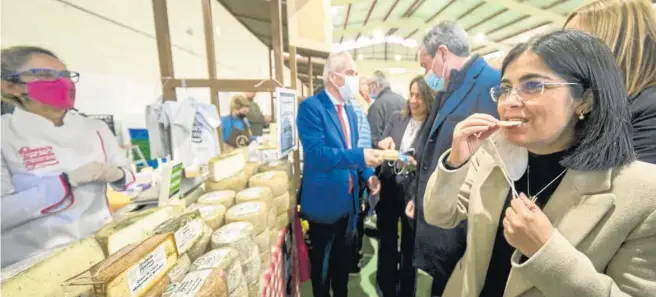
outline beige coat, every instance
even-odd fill
[[[533,257],[521,264],[519,251],[514,252],[511,261],[512,267],[503,297],[610,297],[629,296],[656,297],[656,166],[638,161],[623,168],[596,172],[569,170],[543,210],[555,227],[553,236]],[[441,157],[436,170],[430,178],[424,200],[425,216],[428,223],[444,228],[453,228],[464,219],[468,219],[467,250],[447,284],[443,297],[478,297],[484,283],[504,202],[510,189],[501,171],[489,153],[481,149],[466,165],[450,172],[443,167],[443,158],[449,154],[450,150]]]

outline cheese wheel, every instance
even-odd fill
[[[209,172],[208,179],[216,182],[223,181],[231,178],[237,175],[245,169],[246,160],[243,153],[239,151],[233,151],[231,152],[222,154],[214,158],[210,159],[208,166]]]
[[[251,255],[246,259],[242,261],[242,268],[244,279],[246,280],[247,284],[251,284],[258,281],[260,274],[262,265],[259,250],[256,248],[251,250]]]
[[[160,297],[162,294],[167,288],[170,283],[170,281],[168,277],[164,277],[151,288],[143,297]]]
[[[241,280],[243,281],[238,285],[236,290],[230,293],[229,297],[249,297],[248,286],[246,281],[245,280]]]
[[[218,229],[223,223],[226,210],[227,210],[225,206],[221,205],[211,205],[197,204],[193,204],[187,208],[187,212],[198,210],[204,223],[208,226],[213,230]]]
[[[235,200],[236,204],[244,203],[245,202],[260,201],[265,203],[267,209],[271,208],[273,203],[273,195],[271,191],[268,187],[251,187],[241,191],[236,194]]]
[[[254,175],[258,173],[260,168],[260,164],[255,162],[247,162],[244,170],[249,178]]]
[[[168,277],[171,283],[176,283],[182,281],[187,273],[189,272],[191,265],[191,260],[187,254],[182,254],[179,258],[175,265],[169,272]]]
[[[255,242],[257,246],[260,253],[271,249],[270,241],[270,234],[271,232],[269,228],[266,228],[264,231],[256,235],[255,240]]]
[[[267,251],[263,252],[260,253],[261,265],[261,269],[266,270],[271,264],[271,250],[270,247]]]
[[[290,176],[292,176],[292,165],[290,161],[285,159],[281,160],[280,160],[268,162],[260,166],[260,172],[278,171],[282,171],[287,173]]]
[[[169,286],[162,296],[173,297],[228,297],[229,295],[225,272],[220,269],[209,269],[205,270],[195,271],[186,275],[183,281],[173,286]]]
[[[234,292],[242,281],[243,275],[241,262],[239,258],[239,253],[236,249],[228,247],[229,248],[221,248],[212,250],[199,258],[192,264],[191,271],[196,271],[208,269],[221,269],[225,271],[227,276],[227,283],[229,292]]]
[[[249,179],[249,186],[251,187],[262,186],[270,188],[274,197],[279,196],[283,194],[288,191],[289,178],[287,173],[282,171],[270,171],[268,172],[260,173],[253,176]]]
[[[227,210],[234,205],[234,203],[236,192],[232,190],[220,190],[218,191],[212,191],[208,192],[199,198],[198,201],[199,204],[210,205],[223,205]]]
[[[280,229],[281,230],[289,225],[290,221],[289,219],[289,215],[286,213],[282,213],[284,214],[278,215],[276,224],[276,228]]]
[[[271,247],[276,246],[277,246],[280,238],[280,232],[281,230],[275,227],[271,230],[270,235],[270,243]]]
[[[238,204],[230,208],[226,213],[225,220],[226,218],[226,223],[241,222],[246,222],[251,223],[254,229],[253,232],[256,234],[262,233],[267,226],[268,221],[267,217],[268,211],[264,202],[254,201],[256,202],[247,202]]]
[[[233,247],[239,252],[241,261],[247,260],[252,254],[253,250],[257,251],[257,246],[255,245],[253,228],[252,224],[245,222],[238,222],[225,225],[213,233],[211,241],[212,249],[215,249],[225,247]]]
[[[285,213],[287,213],[290,207],[290,196],[288,192],[283,193],[283,194],[273,198],[273,204],[275,208],[276,212],[277,215]]]
[[[204,224],[200,217],[200,213],[197,209],[193,211],[183,214],[175,218],[169,220],[156,227],[154,233],[157,234],[163,234],[171,232],[174,234],[178,251],[178,253],[186,253],[194,244],[200,240],[203,234],[203,228]],[[192,260],[193,262],[193,256],[189,255]]]
[[[267,226],[271,228],[274,228],[276,224],[277,216],[277,214],[274,207],[273,209],[273,207],[268,210],[267,221]]]
[[[250,297],[260,297],[262,294],[262,290],[261,283],[259,280],[255,282],[250,284],[247,284],[249,294],[248,292],[248,295]]]
[[[188,254],[190,258],[190,261],[194,261],[205,253],[208,249],[210,245],[209,244],[213,231],[209,226],[203,224],[203,229],[201,238],[188,250]]]
[[[248,178],[244,170],[242,170],[234,176],[228,178],[220,181],[213,181],[209,179],[205,182],[205,187],[206,191],[215,191],[226,190],[239,191],[243,190],[246,186],[248,182]]]

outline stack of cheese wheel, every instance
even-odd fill
[[[268,218],[271,217],[270,208],[268,208],[266,202],[258,201],[252,201],[248,202],[240,203],[228,210],[226,214],[226,223],[237,222],[249,222],[254,226],[255,241],[257,245],[261,261],[268,261],[270,258],[270,230],[268,227],[269,222]],[[270,195],[267,188],[266,190],[259,188],[261,190],[255,192],[262,194],[259,196]],[[247,195],[242,194],[242,197],[248,197],[252,196],[248,192]],[[260,198],[264,200],[268,198]],[[270,197],[267,201],[271,201]]]
[[[239,191],[245,188],[248,180],[248,177],[245,171],[245,167],[246,161],[244,153],[240,151],[234,151],[229,153],[223,154],[210,160],[208,165],[209,169],[209,175],[205,185],[207,191],[230,190]]]
[[[230,294],[236,291],[241,284],[243,280],[242,264],[241,263],[239,253],[235,248],[229,247],[220,248],[212,250],[197,259],[191,266],[190,271],[196,271],[208,269],[221,269],[225,271],[227,276],[227,283]]]
[[[186,253],[181,255],[175,265],[168,273],[168,277],[171,283],[176,283],[182,281],[187,273],[188,273],[191,267],[191,261],[188,255]]]
[[[260,166],[260,172],[279,171],[287,172],[288,176],[292,176],[292,164],[287,159],[283,159],[281,160],[280,160],[268,162]]]
[[[221,205],[191,204],[187,209],[187,213],[188,212],[196,210],[200,211],[201,217],[204,223],[208,226],[213,230],[217,229],[223,225],[225,213],[227,209],[225,206]]]
[[[249,179],[249,187],[262,186],[268,187],[271,189],[273,196],[273,203],[276,213],[276,221],[273,235],[271,240],[275,243],[277,239],[278,232],[283,228],[289,224],[289,220],[290,196],[288,190],[289,178],[286,172],[273,170],[275,171],[272,171],[261,173],[254,176]]]
[[[210,242],[213,231],[210,227],[203,223],[203,228],[202,235],[200,239],[197,243],[192,246],[187,252],[191,261],[194,261],[201,256],[208,250],[210,246]]]
[[[255,229],[251,223],[245,222],[229,223],[215,231],[212,237],[212,249],[226,247],[230,247],[234,248],[238,251],[240,260],[242,265],[243,279],[243,283],[248,286],[258,282],[261,268],[260,254],[254,239]],[[250,203],[259,203],[263,206],[263,202],[247,202]],[[240,290],[239,288],[244,286],[240,285],[236,290]],[[230,216],[230,209],[227,215]]]
[[[162,297],[229,297],[226,272],[220,269],[204,269],[206,270],[193,271],[187,274],[181,282],[169,285],[161,296]]]
[[[222,190],[220,191],[210,191],[206,193],[198,199],[198,203],[206,205],[223,205],[227,210],[234,205],[234,203],[236,192],[232,190]]]
[[[271,191],[268,187],[250,187],[238,193],[235,200],[238,205],[242,203],[251,202],[261,202],[265,203],[265,207],[267,210],[267,223],[265,229],[260,233],[256,234],[255,239],[259,249],[263,263],[268,262],[270,258],[271,236],[273,226],[275,226],[277,214],[273,205],[273,195]]]
[[[192,261],[196,260],[194,256],[199,256],[197,251],[206,249],[208,241],[203,245],[203,240],[204,234],[208,228],[201,220],[200,212],[197,210],[186,213],[165,222],[158,226],[154,231],[155,234],[173,233],[176,243],[177,249],[179,254],[186,253],[190,251],[196,254],[187,253]]]
[[[248,178],[258,173],[260,169],[260,164],[256,162],[247,162],[245,166],[245,171]]]

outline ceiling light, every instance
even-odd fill
[[[407,69],[403,68],[390,68],[388,69],[389,73],[394,74],[402,74],[407,72]]]
[[[484,33],[479,33],[477,34],[476,35],[475,40],[480,43],[480,42],[484,42],[486,39],[486,37]]]
[[[364,58],[364,56],[360,54],[360,55],[357,56],[358,61],[359,60],[363,60]]]
[[[396,55],[395,58],[396,61],[401,61],[401,55]]]
[[[381,29],[378,29],[374,30],[374,37],[384,37],[384,35],[385,35],[383,30]]]

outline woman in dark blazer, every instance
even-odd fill
[[[376,278],[379,297],[394,297],[398,296],[411,297],[415,295],[415,287],[416,271],[412,265],[412,255],[414,240],[412,224],[410,220],[414,215],[414,207],[413,202],[408,200],[405,186],[413,173],[396,175],[394,169],[389,163],[383,164],[379,176],[381,183],[380,201],[376,206],[378,238],[379,242],[378,267]],[[428,86],[422,76],[413,79],[410,84],[410,95],[405,109],[393,113],[386,124],[383,139],[376,145],[381,149],[395,149],[413,156],[415,141],[416,137],[425,126],[424,123],[430,112],[435,105],[435,95]],[[398,229],[399,219],[401,219],[401,251],[399,251],[398,240]]]

